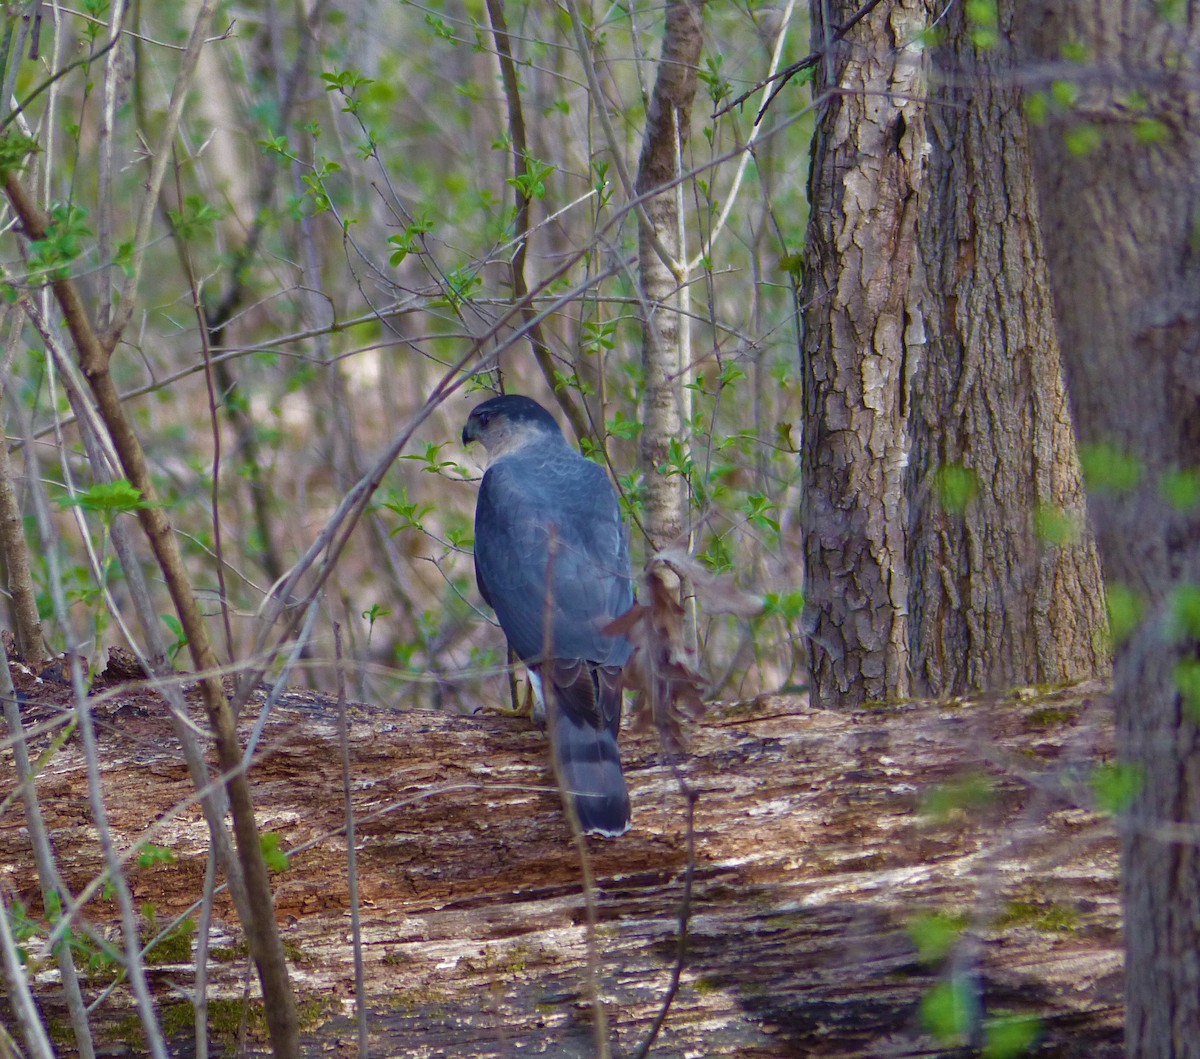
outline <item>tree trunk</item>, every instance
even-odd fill
[[[644,407],[641,452],[646,482],[645,526],[655,550],[677,542],[687,531],[687,479],[681,474],[663,474],[657,469],[671,462],[671,442],[684,439],[684,374],[690,361],[686,304],[685,250],[681,239],[680,164],[688,141],[697,80],[696,71],[703,42],[702,0],[675,0],[667,4],[663,43],[652,100],[648,110],[636,184],[639,197],[662,187],[663,191],[644,203],[645,219],[639,223],[639,259],[644,315]]]
[[[1036,64],[1059,63],[1046,76],[1073,87],[1040,96],[1049,119],[1034,135],[1039,197],[1063,351],[1081,443],[1090,444],[1098,481],[1089,484],[1091,508],[1109,587],[1121,585],[1139,600],[1142,619],[1119,649],[1114,663],[1118,756],[1140,782],[1122,825],[1123,895],[1126,912],[1127,1054],[1142,1057],[1200,1057],[1200,844],[1200,738],[1195,680],[1200,652],[1199,621],[1179,601],[1195,596],[1200,578],[1200,517],[1186,487],[1200,468],[1200,287],[1196,235],[1200,116],[1194,81],[1200,60],[1200,12],[1189,2],[1179,22],[1167,21],[1168,6],[1115,0],[1085,4],[1061,0],[1025,10],[1015,29],[1026,34]],[[1070,44],[1085,60],[1065,67],[1059,58]]]
[[[816,703],[855,705],[871,699],[904,697],[909,690],[909,662],[906,471],[910,449],[908,421],[911,376],[918,356],[910,347],[923,341],[919,324],[925,300],[916,225],[926,196],[924,52],[918,47],[896,47],[896,42],[914,42],[927,21],[923,4],[905,0],[873,11],[825,55],[814,91],[830,93],[814,139],[804,289],[804,470],[806,491],[803,516],[808,602],[815,616],[811,632],[812,690]],[[827,34],[857,10],[857,0],[812,3],[814,48],[823,48]]]
[[[1060,363],[1047,270],[1039,232],[1027,125],[1012,78],[1008,48],[975,46],[963,7],[955,5],[945,15],[945,43],[933,51],[935,94],[928,116],[930,196],[917,226],[930,294],[924,320],[928,352],[913,390],[910,569],[910,635],[914,691],[938,694],[1077,680],[1103,672],[1107,666],[1103,589],[1094,540],[1086,525],[1084,495]],[[1004,0],[1002,17],[1011,19],[1014,3]]]
[[[0,434],[0,553],[3,557],[3,568],[6,587],[11,598],[11,609],[17,649],[22,661],[38,669],[50,659],[38,610],[30,563],[30,556],[19,503],[13,486],[11,462],[5,437]],[[0,380],[0,400],[4,395],[4,385]],[[27,450],[27,466],[34,466]]]
[[[1080,475],[1058,355],[1032,182],[1027,129],[1011,79],[1000,77],[1010,59],[997,48],[976,48],[959,7],[942,17],[947,43],[927,52],[922,33],[942,13],[915,3],[870,13],[827,55],[824,81],[837,87],[815,141],[806,280],[806,546],[813,625],[813,690],[819,701],[850,703],[922,693],[942,694],[1080,679],[1105,670],[1105,618],[1099,564],[1086,524]],[[830,14],[835,25],[855,14],[850,2]],[[818,21],[813,43],[821,48],[826,31]]]

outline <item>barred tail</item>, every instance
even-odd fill
[[[560,782],[571,798],[583,833],[614,837],[625,833],[631,825],[630,800],[622,771],[616,734],[619,725],[621,693],[618,670],[613,677],[601,668],[585,662],[556,660],[546,667],[550,671],[555,711],[550,727],[556,766]]]
[[[621,767],[616,739],[606,728],[599,728],[574,718],[567,711],[561,710],[556,714],[553,730],[554,749],[560,782],[571,796],[583,833],[615,837],[625,833],[631,825],[630,800]]]

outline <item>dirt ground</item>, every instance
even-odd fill
[[[801,695],[711,707],[678,767],[695,792],[694,872],[680,987],[651,1054],[658,1056],[921,1056],[959,1054],[924,1030],[920,1005],[956,968],[977,985],[983,1022],[1018,1013],[1041,1019],[1036,1055],[1102,1059],[1121,1055],[1121,968],[1116,841],[1112,822],[1089,811],[1089,770],[1109,754],[1111,720],[1101,685],[992,698],[839,711],[811,709]],[[544,738],[525,720],[354,705],[349,714],[366,991],[373,1056],[593,1056],[593,1005],[581,863],[550,781]],[[323,696],[289,693],[266,721],[261,753],[251,773],[260,823],[291,856],[275,878],[277,910],[304,1018],[307,1055],[355,1055],[354,977],[336,706]],[[634,829],[619,840],[588,840],[596,903],[595,972],[616,1056],[633,1054],[662,1004],[676,960],[688,853],[685,804],[676,776],[652,735],[624,735],[623,752],[634,808]],[[102,679],[95,685],[104,790],[116,843],[125,850],[147,837],[174,859],[127,871],[138,905],[160,927],[194,909],[203,889],[208,837],[159,697],[152,690]],[[260,1007],[232,906],[223,894],[217,898],[208,972],[214,1055],[265,1050]],[[101,858],[88,806],[83,755],[76,735],[46,763],[36,785],[66,882],[77,893],[101,872]],[[174,1054],[193,1055],[187,994],[194,981],[193,939],[151,955],[151,979]],[[0,814],[0,887],[38,923],[43,914],[20,802]],[[127,988],[118,986],[95,1012],[97,1042],[108,1057],[145,1053]],[[57,718],[70,701],[66,688],[18,676],[28,726]],[[36,960],[35,992],[64,1055],[71,1053],[52,959]],[[919,923],[931,912],[967,930],[942,960],[922,960]],[[116,904],[100,895],[85,907],[94,929],[115,937]],[[15,784],[8,746],[0,757],[0,798]],[[84,981],[88,998],[97,996],[113,970],[101,967]],[[248,731],[264,701],[260,695],[242,716]]]

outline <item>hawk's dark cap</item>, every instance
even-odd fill
[[[470,414],[462,434],[463,444],[479,439],[480,431],[486,430],[490,421],[502,419],[514,424],[525,424],[536,425],[545,430],[561,435],[561,429],[552,415],[536,401],[523,395],[507,394],[492,398],[475,407]]]

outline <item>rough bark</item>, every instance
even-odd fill
[[[1035,1014],[1043,1020],[1042,1052],[1068,1059],[1116,1059],[1120,1055],[1119,944],[1115,842],[1112,826],[1073,804],[1070,778],[1108,750],[1109,714],[1096,685],[1043,698],[900,706],[887,710],[821,710],[788,696],[714,709],[696,730],[682,769],[698,793],[694,893],[682,985],[652,1055],[921,1057],[949,1050],[922,1031],[918,1006],[942,976],[937,964],[919,962],[908,929],[918,911],[971,915],[985,1010]],[[364,965],[372,1055],[593,1056],[580,869],[548,767],[545,739],[525,722],[354,706],[350,714],[351,797],[356,817]],[[270,715],[254,770],[259,818],[289,854],[289,867],[275,876],[278,916],[305,1014],[304,1054],[355,1055],[342,775],[334,700],[293,692]],[[601,987],[619,1053],[630,1055],[658,1010],[672,971],[687,847],[682,797],[653,737],[624,733],[624,748],[635,826],[622,840],[590,844],[601,922],[597,938]],[[130,885],[163,927],[201,895],[208,833],[195,805],[170,814],[193,791],[156,694],[144,687],[118,688],[101,676],[94,705],[111,827],[125,850],[157,822],[152,841],[173,851],[174,861],[128,868]],[[36,784],[67,885],[75,894],[103,868],[90,821],[76,794],[84,767],[80,747],[71,741],[47,761]],[[246,950],[228,897],[218,893],[208,976],[214,1055],[231,1054],[246,981]],[[194,940],[168,962],[148,961],[175,1053],[190,1054],[191,1015],[178,993],[193,986]],[[0,879],[36,921],[43,915],[27,836],[18,818],[0,815]],[[988,807],[962,807],[940,822],[919,811],[926,794],[964,775],[988,776],[993,792]],[[124,985],[92,1013],[98,1044],[115,1054],[141,1041]],[[31,722],[54,718],[69,692],[16,674]],[[62,1007],[51,978],[32,981],[45,1017],[58,1018]],[[251,984],[250,1053],[264,1048],[260,1000]],[[116,919],[111,902],[97,898],[84,913],[103,932]],[[11,751],[0,749],[0,799],[13,788]],[[111,980],[101,969],[84,982],[89,1001]],[[262,700],[258,695],[245,713],[248,727]]]
[[[653,95],[648,109],[636,185],[638,196],[663,189],[644,203],[644,219],[639,222],[639,265],[643,302],[643,351],[644,389],[641,455],[645,476],[645,527],[655,550],[677,543],[688,530],[686,477],[659,473],[658,469],[670,461],[670,442],[684,439],[683,388],[689,322],[680,299],[686,298],[678,185],[681,158],[685,157],[697,80],[696,72],[703,42],[703,0],[672,0],[667,4],[662,48]]]
[[[1084,493],[1061,367],[1044,251],[1041,245],[1028,132],[1008,48],[974,46],[963,6],[955,4],[944,13],[944,43],[934,50],[928,115],[930,195],[918,225],[930,300],[923,316],[927,348],[913,393],[910,570],[910,635],[914,691],[936,694],[1078,680],[1106,671],[1106,617],[1098,556],[1086,519]],[[963,506],[949,505],[938,479],[948,468],[965,470],[972,495]],[[1005,24],[1011,22],[1016,4],[1007,0],[997,10]]]
[[[1200,163],[1200,10],[1189,2],[1170,20],[1175,7],[1118,0],[1060,1],[1028,6],[1014,28],[1031,48],[1031,78],[1048,69],[1051,77],[1076,84],[1078,97],[1070,108],[1050,106],[1049,120],[1034,135],[1039,197],[1065,364],[1081,443],[1110,445],[1136,472],[1089,496],[1107,581],[1130,589],[1142,599],[1144,619],[1118,651],[1114,664],[1118,754],[1142,780],[1122,827],[1122,886],[1127,918],[1127,1047],[1129,1055],[1183,1059],[1200,1055],[1200,843],[1200,733],[1196,706],[1185,703],[1178,684],[1181,665],[1194,665],[1200,651],[1195,623],[1178,622],[1172,601],[1180,590],[1200,586],[1200,519],[1195,505],[1174,506],[1164,488],[1172,471],[1200,469],[1200,287],[1196,237]],[[1061,62],[1067,44],[1085,57],[1080,63]]]
[[[925,51],[915,44],[926,21],[925,5],[908,0],[874,10],[827,52],[813,91],[827,96],[814,140],[804,288],[804,532],[808,603],[814,617],[810,635],[813,693],[819,703],[859,704],[869,699],[904,698],[909,688],[909,663],[906,470],[910,457],[909,392],[919,346],[924,284],[916,227],[926,194]],[[857,9],[857,1],[812,4],[814,49]]]

